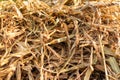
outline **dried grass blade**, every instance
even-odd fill
[[[106,80],[109,80],[107,69],[106,60],[104,51],[104,47],[102,43],[102,38],[99,34],[99,39],[101,51],[102,55],[103,61],[105,72]]]
[[[11,80],[11,78],[14,73],[15,72],[10,71],[12,72],[8,73],[6,80]]]
[[[29,69],[28,74],[29,80],[34,80],[34,78],[32,73]]]
[[[100,61],[101,59],[102,61],[101,56],[99,53],[98,47],[97,44],[88,33],[83,30],[85,35],[85,37],[86,35],[88,39],[91,39],[89,40],[93,43],[92,44],[96,50],[96,54]]]
[[[92,73],[94,69],[92,68],[94,67],[89,67],[86,72],[85,75],[84,80],[90,80],[90,76]]]
[[[109,55],[114,56],[114,52],[109,48],[105,46],[104,47],[104,51],[105,55]]]
[[[14,5],[15,8],[19,18],[23,19],[23,16],[20,10],[18,9],[16,5]]]
[[[64,27],[67,38],[68,49],[70,52],[70,47],[71,43],[68,30],[68,26],[64,23],[61,25]]]
[[[16,4],[13,0],[9,0],[13,5],[17,13],[19,18],[23,19],[23,16],[21,12],[16,5]]]
[[[78,25],[78,21],[76,19],[74,22],[75,29],[74,27],[75,33],[75,35],[76,39],[73,45],[72,46],[71,50],[75,48],[79,43],[80,40],[79,35],[79,31],[78,27],[79,29]]]
[[[58,54],[60,53],[58,53],[49,46],[46,45],[47,49],[53,53],[54,55],[60,59],[62,59],[62,57]]]
[[[16,72],[16,76],[17,80],[21,80],[21,71],[20,62],[18,62]]]
[[[2,59],[0,62],[0,66],[4,66],[4,65],[8,64],[11,57],[5,59]],[[3,57],[2,56],[2,58],[3,58]]]
[[[42,47],[41,50],[42,55],[41,56],[41,64],[40,68],[41,66],[40,71],[40,75],[41,73],[40,78],[41,80],[45,80],[44,79],[43,75],[44,77],[43,73],[44,75],[43,71],[44,61],[44,54],[43,54],[45,49]]]
[[[107,59],[108,63],[110,64],[113,71],[118,74],[120,73],[120,68],[115,58],[113,57],[109,57],[111,58]]]
[[[92,67],[93,61],[93,48],[91,48],[91,52],[90,59],[90,65],[87,70],[85,74],[84,80],[90,80],[90,77],[92,73],[94,70],[93,65]]]
[[[88,66],[88,64],[83,64],[85,65],[81,64],[79,65],[77,65],[70,68],[64,69],[61,70],[60,73],[64,73],[70,71],[80,69],[84,68]]]
[[[50,45],[63,42],[67,40],[67,37],[63,37],[61,38],[52,40],[52,41],[46,44],[46,45]],[[73,38],[75,36],[73,35],[69,35],[69,38]]]
[[[75,51],[75,47],[72,51],[70,51],[69,55],[70,55],[65,63],[61,69],[59,73],[61,73],[67,65],[68,65],[72,58],[75,53],[76,49]]]

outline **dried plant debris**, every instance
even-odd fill
[[[0,0],[0,80],[120,80],[120,1],[118,0],[78,0]]]

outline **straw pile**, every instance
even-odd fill
[[[42,0],[44,1],[36,0],[30,0],[26,1],[20,0],[11,1],[13,0],[0,1],[0,80],[120,80],[120,2],[115,0],[109,1],[88,1],[90,2],[79,0]]]

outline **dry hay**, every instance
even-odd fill
[[[52,2],[49,0],[42,0],[44,1],[36,0],[30,0],[26,1],[20,0],[13,1],[9,0],[7,1],[1,1],[0,4],[0,80],[104,80],[102,79],[109,80],[116,80],[120,79],[120,22],[120,2],[116,0],[108,1],[91,1],[87,2],[79,0],[52,0]]]

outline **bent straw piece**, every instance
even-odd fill
[[[67,40],[67,39],[66,35],[65,37],[60,38],[52,40],[52,41],[46,44],[46,45],[50,45],[63,42]],[[73,35],[69,35],[69,38],[73,38],[75,36]]]

